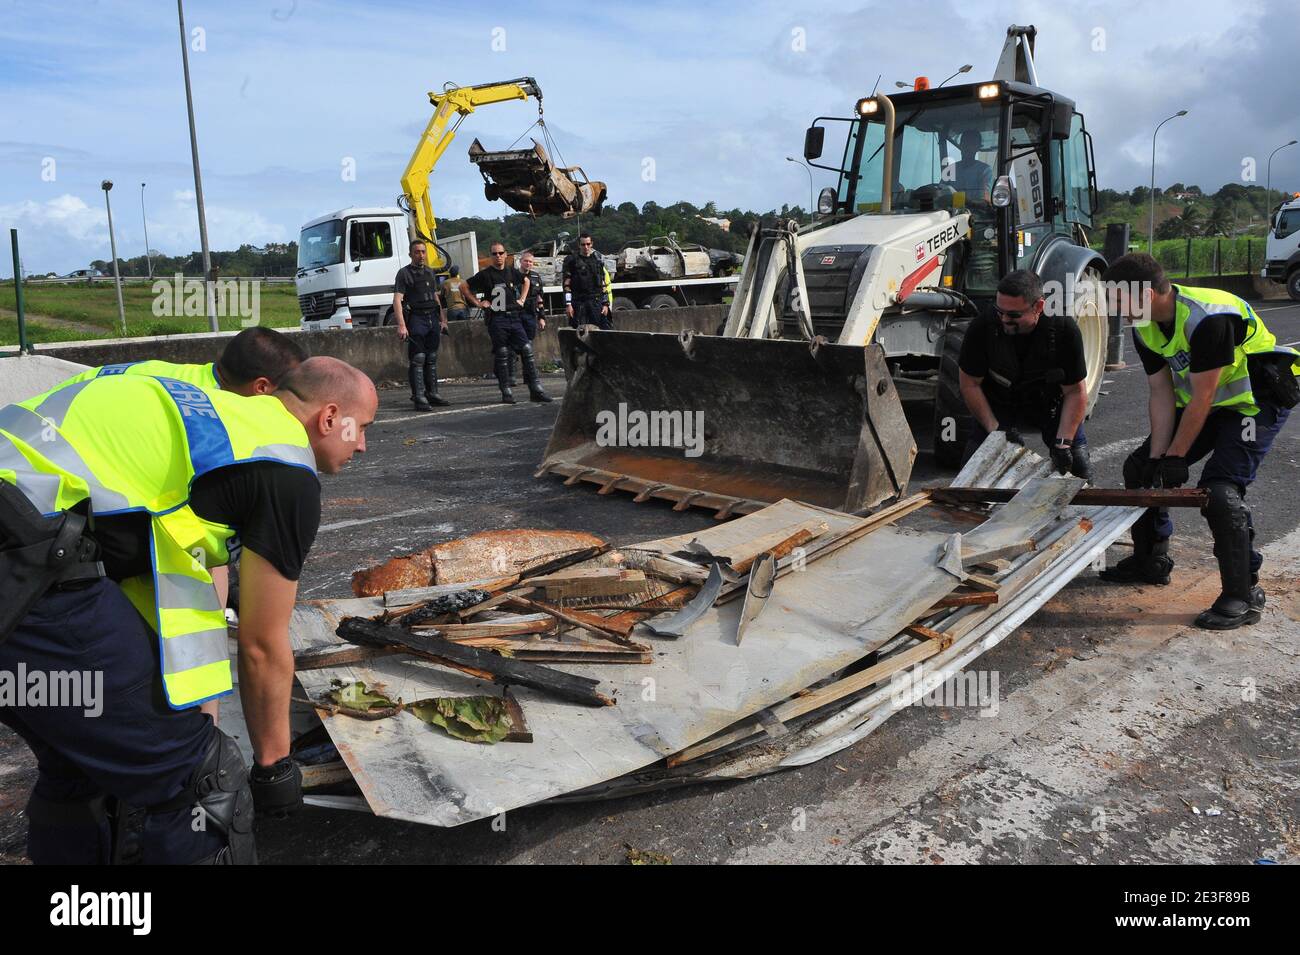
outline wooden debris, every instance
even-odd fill
[[[534,587],[544,589],[547,597],[551,599],[636,593],[646,588],[646,575],[638,569],[604,568],[572,569],[548,575],[529,578],[529,583]]]
[[[560,699],[592,706],[614,706],[614,700],[598,692],[599,681],[555,670],[529,662],[500,656],[492,652],[458,644],[432,635],[412,633],[399,627],[380,624],[362,618],[351,617],[343,619],[338,628],[338,635],[349,642],[390,647],[398,646],[415,656],[448,666],[500,684],[526,686]]]
[[[566,611],[554,606],[524,598],[517,598],[517,602],[524,607],[548,614],[566,623],[592,631],[618,644],[641,651],[647,650],[650,648],[634,641],[602,623],[594,622],[605,619],[584,613],[581,617],[575,616],[576,611]]]

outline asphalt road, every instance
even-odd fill
[[[361,813],[310,808],[290,821],[258,825],[263,862],[624,862],[629,847],[665,853],[676,863],[743,861],[786,862],[1243,862],[1300,858],[1297,793],[1300,673],[1299,509],[1300,428],[1291,424],[1277,440],[1249,497],[1266,559],[1269,608],[1261,625],[1227,634],[1206,634],[1187,625],[1217,594],[1217,577],[1203,520],[1194,511],[1179,517],[1174,587],[1110,587],[1085,572],[977,665],[1000,678],[998,713],[990,718],[970,709],[911,706],[859,744],[813,766],[742,782],[688,788],[604,802],[526,808],[510,812],[503,831],[486,821],[446,830],[378,819]],[[709,512],[674,513],[669,506],[533,478],[559,405],[497,405],[495,384],[478,381],[443,385],[454,407],[415,415],[402,389],[385,389],[366,455],[326,482],[323,525],[300,586],[302,597],[347,596],[352,570],[453,537],[501,527],[580,528],[620,544],[711,525]],[[1146,388],[1139,365],[1110,374],[1088,430],[1100,486],[1119,486],[1122,458],[1145,436]],[[33,770],[29,752],[5,733],[0,736],[0,858],[21,859],[23,827],[19,814]],[[1281,343],[1300,342],[1300,305],[1266,304],[1259,309]],[[912,481],[915,487],[947,479],[923,449]],[[928,448],[928,410],[909,407],[922,449]],[[547,386],[558,398],[563,377],[547,376]]]

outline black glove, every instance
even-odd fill
[[[1000,428],[1008,442],[1023,447],[1024,443],[1023,437],[1015,427]]]
[[[1074,461],[1072,441],[1069,445],[1063,446],[1055,444],[1050,447],[1050,458],[1057,474],[1063,476],[1071,473]]]
[[[1139,482],[1138,486],[1142,488],[1151,488],[1155,487],[1157,463],[1160,459],[1148,457],[1142,461],[1138,472],[1139,478]]]
[[[255,763],[248,774],[256,812],[277,819],[285,818],[303,807],[302,774],[300,767],[291,757],[285,757],[268,767],[263,767]]]
[[[1189,481],[1190,476],[1187,462],[1184,457],[1167,455],[1155,461],[1155,471],[1154,478],[1156,487],[1169,489],[1181,487]]]

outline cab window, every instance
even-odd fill
[[[391,230],[388,222],[373,222],[353,221],[350,226],[349,235],[349,256],[352,261],[387,258],[392,256]]]

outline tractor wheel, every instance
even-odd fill
[[[1105,310],[1103,285],[1100,273],[1095,268],[1086,270],[1076,283],[1071,315],[1079,326],[1082,338],[1087,372],[1086,378],[1088,399],[1087,414],[1091,415],[1099,397],[1105,372],[1109,331],[1109,320]]]
[[[973,419],[967,410],[960,393],[958,361],[963,340],[971,319],[951,319],[945,332],[940,362],[934,411],[934,426],[933,447],[936,463],[941,467],[956,470],[960,465],[962,455],[973,425]]]

